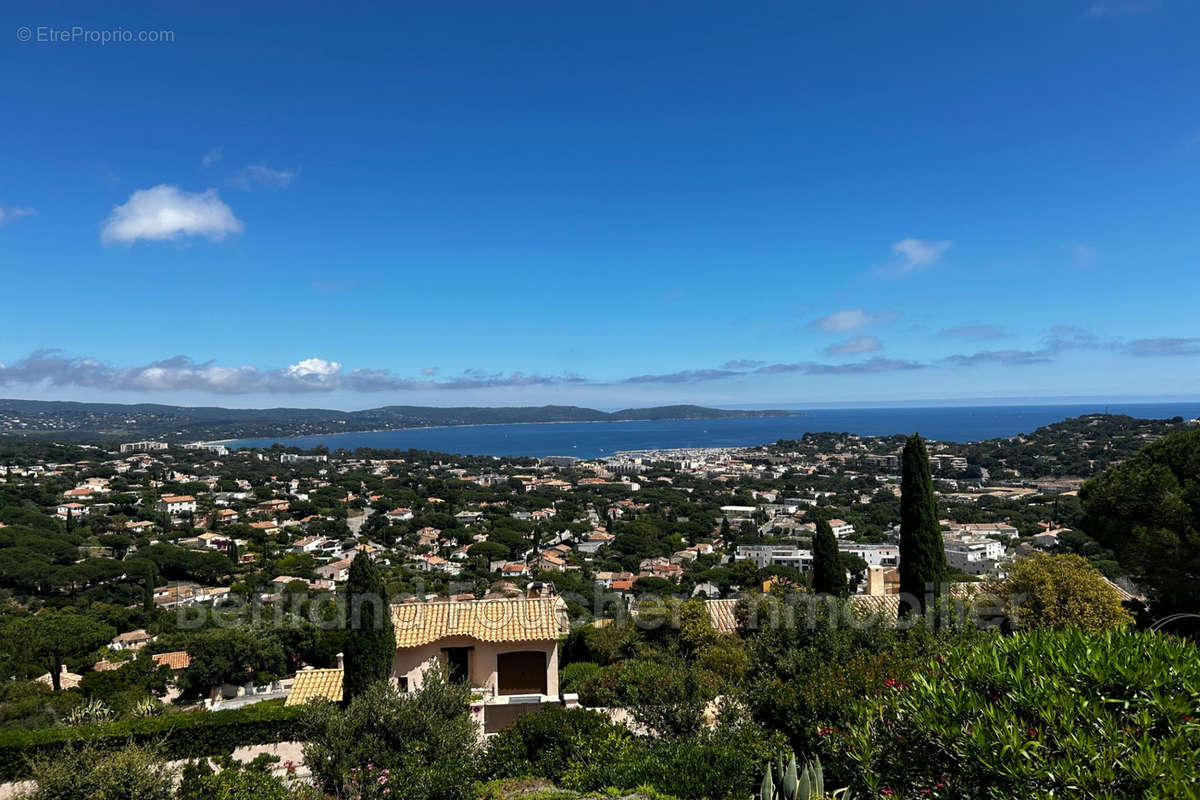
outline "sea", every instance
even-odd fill
[[[692,420],[503,424],[420,428],[373,432],[356,432],[273,439],[247,439],[226,443],[232,447],[268,447],[275,443],[308,449],[322,445],[332,450],[340,448],[417,449],[459,454],[532,457],[571,456],[586,459],[610,456],[623,451],[743,447],[796,438],[808,432],[842,432],[873,436],[918,432],[927,439],[960,442],[1015,436],[1068,418],[1095,413],[1125,414],[1141,418],[1200,417],[1200,402],[1169,403],[1098,403],[1059,405],[1026,405],[886,408],[796,409],[796,416]]]

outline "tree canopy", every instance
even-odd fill
[[[1052,555],[1043,553],[1036,553],[1015,561],[1007,578],[1000,583],[1001,593],[1009,598],[1015,609],[1017,628],[1056,628],[1077,627],[1091,631],[1119,627],[1133,620],[1123,607],[1120,595],[1085,558],[1071,554]]]
[[[1200,611],[1200,429],[1172,433],[1138,451],[1132,458],[1086,482],[1080,492],[1084,515],[1081,527],[1101,545],[1114,551],[1118,560],[1143,587],[1159,614]]]
[[[848,591],[846,572],[842,565],[836,540],[829,522],[824,518],[816,520],[816,531],[812,541],[813,562],[812,579],[812,588],[815,593],[845,597]]]

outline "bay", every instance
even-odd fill
[[[249,439],[227,443],[232,447],[268,447],[275,443],[307,449],[322,445],[329,448],[419,449],[461,454],[540,457],[561,455],[590,458],[609,456],[619,451],[748,446],[801,437],[805,432],[845,432],[868,436],[918,432],[929,439],[962,442],[1013,436],[1071,417],[1102,412],[1145,418],[1200,417],[1200,402],[1047,405],[816,409],[797,411],[801,416],[657,421],[510,424],[420,428],[387,431],[342,433],[275,439]]]

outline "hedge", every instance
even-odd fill
[[[0,782],[20,779],[29,775],[29,758],[54,754],[71,745],[88,745],[104,748],[116,748],[131,743],[157,745],[166,759],[196,758],[230,752],[240,746],[281,742],[295,738],[298,719],[304,711],[303,707],[283,707],[279,701],[269,701],[239,709],[214,712],[177,713],[154,717],[128,719],[107,723],[25,730],[0,731]]]

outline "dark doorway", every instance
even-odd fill
[[[497,664],[499,691],[500,695],[525,694],[547,694],[546,653],[541,651],[503,653],[498,655]]]
[[[446,655],[449,681],[467,683],[469,679],[469,658],[471,647],[459,647],[457,648],[445,648],[444,651]]]

